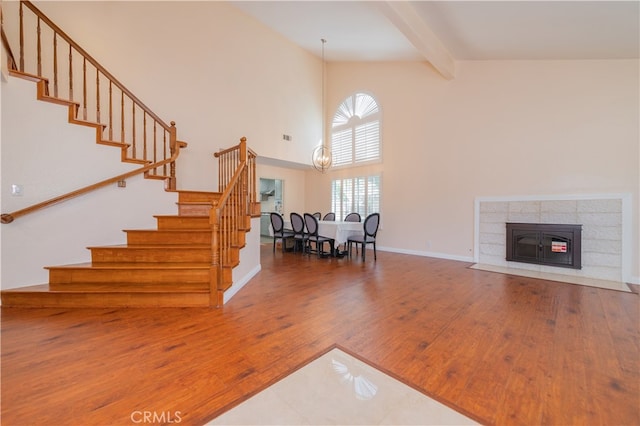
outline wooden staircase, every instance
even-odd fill
[[[2,25],[2,47],[8,54],[10,75],[36,82],[38,99],[69,107],[68,122],[96,128],[96,143],[121,149],[121,161],[142,165],[136,169],[17,211],[0,215],[0,223],[9,224],[20,217],[142,173],[145,178],[165,180],[165,190],[178,193],[177,216],[156,216],[157,227],[151,230],[126,230],[126,244],[118,246],[90,247],[91,259],[90,263],[47,267],[50,283],[1,291],[2,307],[206,307],[222,305],[224,292],[232,286],[232,269],[239,264],[240,250],[245,244],[245,235],[250,229],[251,217],[261,213],[256,196],[256,154],[247,147],[246,138],[242,138],[239,145],[214,153],[218,160],[218,192],[176,191],[176,159],[186,143],[178,140],[175,122],[166,123],[145,105],[129,90],[29,1],[20,1],[17,15],[19,32],[12,37],[19,45],[19,57],[14,57],[9,40]],[[53,59],[54,67],[43,66],[42,57]],[[43,56],[43,49],[53,49]],[[68,63],[62,65],[65,56]]]
[[[188,191],[179,191],[178,216],[156,216],[157,229],[125,230],[128,239],[125,245],[90,247],[92,261],[88,263],[45,267],[49,272],[49,283],[45,284],[6,290],[2,291],[2,307],[209,307],[216,298],[217,284],[212,282],[212,233],[209,217],[212,203],[220,197],[220,193]],[[230,273],[223,273],[225,288],[231,287],[231,269],[236,265],[226,265]]]

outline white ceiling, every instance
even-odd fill
[[[401,60],[434,62],[433,47],[440,52],[435,55],[448,60],[602,59],[640,58],[640,1],[477,1],[230,1],[233,5],[270,27],[303,48],[319,56],[322,48],[321,38],[326,38],[325,57],[326,61],[384,61]]]

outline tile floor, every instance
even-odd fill
[[[522,276],[547,280],[594,287],[626,292],[631,292],[630,288],[623,282],[611,281],[575,276],[534,271],[524,269],[514,268],[483,264],[474,264],[470,268],[493,272]]]
[[[339,349],[333,349],[261,392],[213,420],[207,425],[468,425],[477,423],[454,410],[434,400]]]

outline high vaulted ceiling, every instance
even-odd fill
[[[428,61],[447,78],[453,77],[456,60],[601,59],[640,58],[640,1],[475,1],[231,1],[233,5],[270,27],[303,48],[320,56],[322,47],[321,38],[326,39],[325,54],[326,61]]]

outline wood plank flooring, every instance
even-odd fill
[[[202,424],[241,402],[336,345],[373,364],[380,369],[482,423],[506,425],[640,425],[640,299],[639,295],[469,269],[467,263],[384,252],[378,252],[378,259],[326,259],[272,250],[270,243],[261,247],[262,271],[222,309],[192,308],[88,309],[2,309],[1,350],[1,419],[3,425],[140,425],[140,412],[152,412],[165,423]]]

